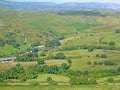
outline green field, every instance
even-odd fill
[[[36,79],[26,81],[30,83],[35,82],[43,82],[41,83],[46,82],[47,82],[47,77],[50,77],[57,82],[59,82],[64,83],[69,82],[69,78],[65,76],[52,74],[40,74],[38,78]]]
[[[28,90],[119,90],[120,88],[119,86],[108,86],[104,85],[100,86],[86,86],[88,85],[84,86],[64,86],[66,85],[58,86],[53,86],[49,85],[51,86],[0,86],[0,89],[3,90],[8,90],[9,87],[9,90],[23,90],[21,89]]]

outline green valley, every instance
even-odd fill
[[[120,77],[120,22],[120,13],[111,11],[99,10],[89,10],[83,11],[85,10],[71,11],[42,11],[20,10],[14,10],[0,9],[0,61],[0,90],[7,90],[9,86],[11,90],[17,90],[25,88],[25,90],[33,90],[33,87],[35,87],[34,90],[42,89],[40,90],[61,90],[59,89],[66,90],[119,90],[120,81],[119,77]],[[5,59],[8,57],[16,57],[16,60],[6,62],[2,59]],[[40,84],[47,85],[47,87]],[[23,86],[27,84],[29,86]],[[75,86],[79,84],[81,86]]]

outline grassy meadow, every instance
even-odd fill
[[[101,85],[99,86],[100,85],[96,86],[92,85],[94,86],[85,86],[87,85],[83,86],[71,86],[67,85],[67,86],[64,85],[60,86],[52,85],[46,86],[47,85],[43,86],[1,86],[0,89],[3,90],[8,90],[9,87],[9,90],[22,90],[20,89],[29,90],[119,90],[120,88],[119,86],[111,86]]]

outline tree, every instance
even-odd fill
[[[110,45],[112,46],[116,44],[115,43],[114,41],[110,41],[109,44]]]
[[[5,46],[5,42],[1,39],[0,40],[0,46],[3,47]]]
[[[93,47],[89,47],[88,50],[88,52],[91,52],[95,49]]]
[[[88,60],[87,65],[90,65],[92,63],[89,61]]]
[[[98,62],[98,65],[103,65],[103,62]]]
[[[97,61],[94,61],[93,65],[97,65]]]
[[[47,80],[48,81],[52,81],[52,77],[47,77],[46,81]]]
[[[107,55],[105,54],[101,54],[101,58],[107,58]]]
[[[47,81],[49,85],[57,85],[57,82],[50,77],[47,77]]]
[[[65,59],[65,57],[64,53],[60,52],[56,54],[55,59]]]
[[[41,65],[45,64],[44,60],[42,58],[38,58],[37,62],[40,66]]]
[[[120,33],[120,29],[116,29],[115,32],[116,33]]]
[[[70,67],[65,63],[62,63],[61,66],[61,68],[66,70]]]
[[[96,57],[100,57],[100,55],[98,54],[96,54]]]
[[[41,44],[41,42],[34,42],[31,46],[34,47],[42,45]]]

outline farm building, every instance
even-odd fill
[[[2,63],[10,62],[15,60],[17,58],[15,57],[11,57],[7,58],[1,58],[0,61]]]
[[[35,48],[42,49],[46,47],[43,45],[39,46],[38,46]]]

